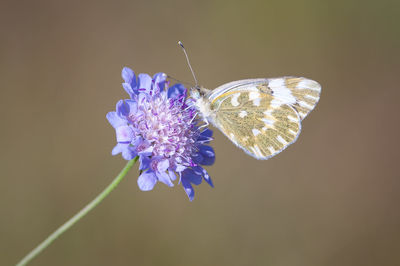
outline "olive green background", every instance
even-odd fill
[[[128,97],[122,88],[120,72],[123,66],[129,66],[137,73],[155,73],[161,71],[185,81],[193,81],[177,41],[183,40],[201,84],[210,89],[229,81],[247,78],[299,75],[318,80],[322,86],[321,100],[314,111],[304,120],[302,134],[296,143],[270,161],[258,161],[248,156],[217,131],[213,143],[217,156],[216,164],[207,168],[216,186],[212,189],[205,182],[197,187],[194,201],[190,203],[180,184],[171,189],[159,183],[152,192],[140,192],[136,183],[138,172],[135,167],[120,185],[104,202],[33,261],[31,265],[200,265],[353,266],[400,265],[400,199],[399,148],[400,5],[398,0],[368,1],[216,1],[1,1],[0,6],[0,182],[0,265],[12,265],[94,197],[107,185],[126,163],[120,156],[112,157],[110,153],[115,143],[115,133],[105,118],[106,112],[114,110],[116,101]]]

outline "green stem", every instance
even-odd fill
[[[16,266],[22,266],[27,264],[41,252],[45,249],[56,239],[71,227],[78,221],[88,213],[102,201],[121,181],[126,175],[138,159],[138,157],[133,158],[135,159],[130,160],[115,179],[93,200],[76,214],[56,230],[34,249],[21,260]]]

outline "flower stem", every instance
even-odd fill
[[[121,181],[126,175],[138,159],[138,157],[136,157],[129,161],[119,174],[98,196],[71,218],[56,230],[34,249],[21,260],[16,266],[22,266],[27,264],[41,252],[45,249],[56,239],[71,227],[100,203]]]

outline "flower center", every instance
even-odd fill
[[[197,151],[196,141],[199,135],[199,131],[194,120],[195,112],[190,108],[186,108],[181,101],[167,98],[166,92],[162,92],[152,97],[138,108],[141,115],[135,116],[135,119],[131,121],[138,130],[137,134],[149,142],[153,149],[153,155],[161,156],[187,165],[192,165],[191,155]]]

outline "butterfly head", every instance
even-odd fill
[[[197,100],[204,97],[209,91],[209,90],[203,87],[197,86],[193,86],[195,87],[190,88],[190,97],[196,100]]]
[[[200,115],[204,120],[209,120],[207,119],[211,117],[212,113],[210,106],[210,103],[207,97],[209,90],[199,86],[195,86],[190,89],[190,98],[191,98],[195,101],[194,104],[195,107],[198,111]]]

